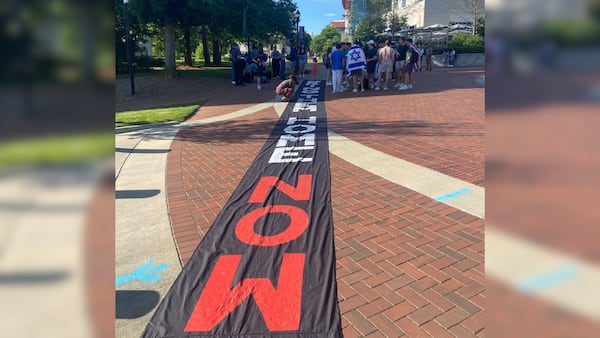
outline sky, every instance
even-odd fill
[[[305,32],[310,33],[311,31],[315,35],[319,34],[323,28],[330,24],[331,21],[336,20],[342,20],[343,18],[344,10],[342,6],[342,0],[296,0],[300,13],[301,13],[299,26],[305,26]]]

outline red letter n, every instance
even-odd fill
[[[279,190],[287,195],[291,198],[298,201],[303,200],[309,200],[311,191],[312,181],[312,174],[307,174],[305,175],[299,175],[297,186],[294,187],[282,181],[277,176],[266,176],[261,178],[247,203],[257,203],[264,202],[266,199],[271,187],[275,186]]]
[[[242,255],[231,255],[221,256],[217,262],[184,329],[185,332],[197,331],[210,331],[230,313],[243,302],[246,297],[251,294],[259,308],[267,327],[271,331],[292,331],[299,330],[303,271],[305,254],[300,253],[284,254],[276,289],[268,278],[252,278],[244,279],[230,290],[233,280],[241,259]]]

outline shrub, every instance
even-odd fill
[[[448,46],[455,49],[456,53],[481,53],[485,51],[484,42],[483,37],[478,35],[464,34],[457,34],[449,41]]]

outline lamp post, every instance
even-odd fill
[[[298,70],[298,62],[299,42],[299,26],[300,14],[299,10],[296,10],[295,14],[294,12],[294,16],[296,21],[296,46],[295,44],[296,52],[296,59],[294,62],[294,72],[292,73],[296,73]]]
[[[129,76],[130,74],[131,96],[135,95],[135,88],[132,61],[131,41],[129,24],[128,5],[129,0],[123,0],[124,8],[124,14],[126,33],[126,50],[128,66]]]

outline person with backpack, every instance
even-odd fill
[[[412,78],[412,72],[417,71],[420,67],[420,57],[419,50],[413,43],[412,39],[408,38],[410,39],[405,39],[408,46],[405,59],[406,63],[405,70],[405,76],[404,74],[405,79],[404,84],[400,85],[399,90],[406,90],[413,89]]]

